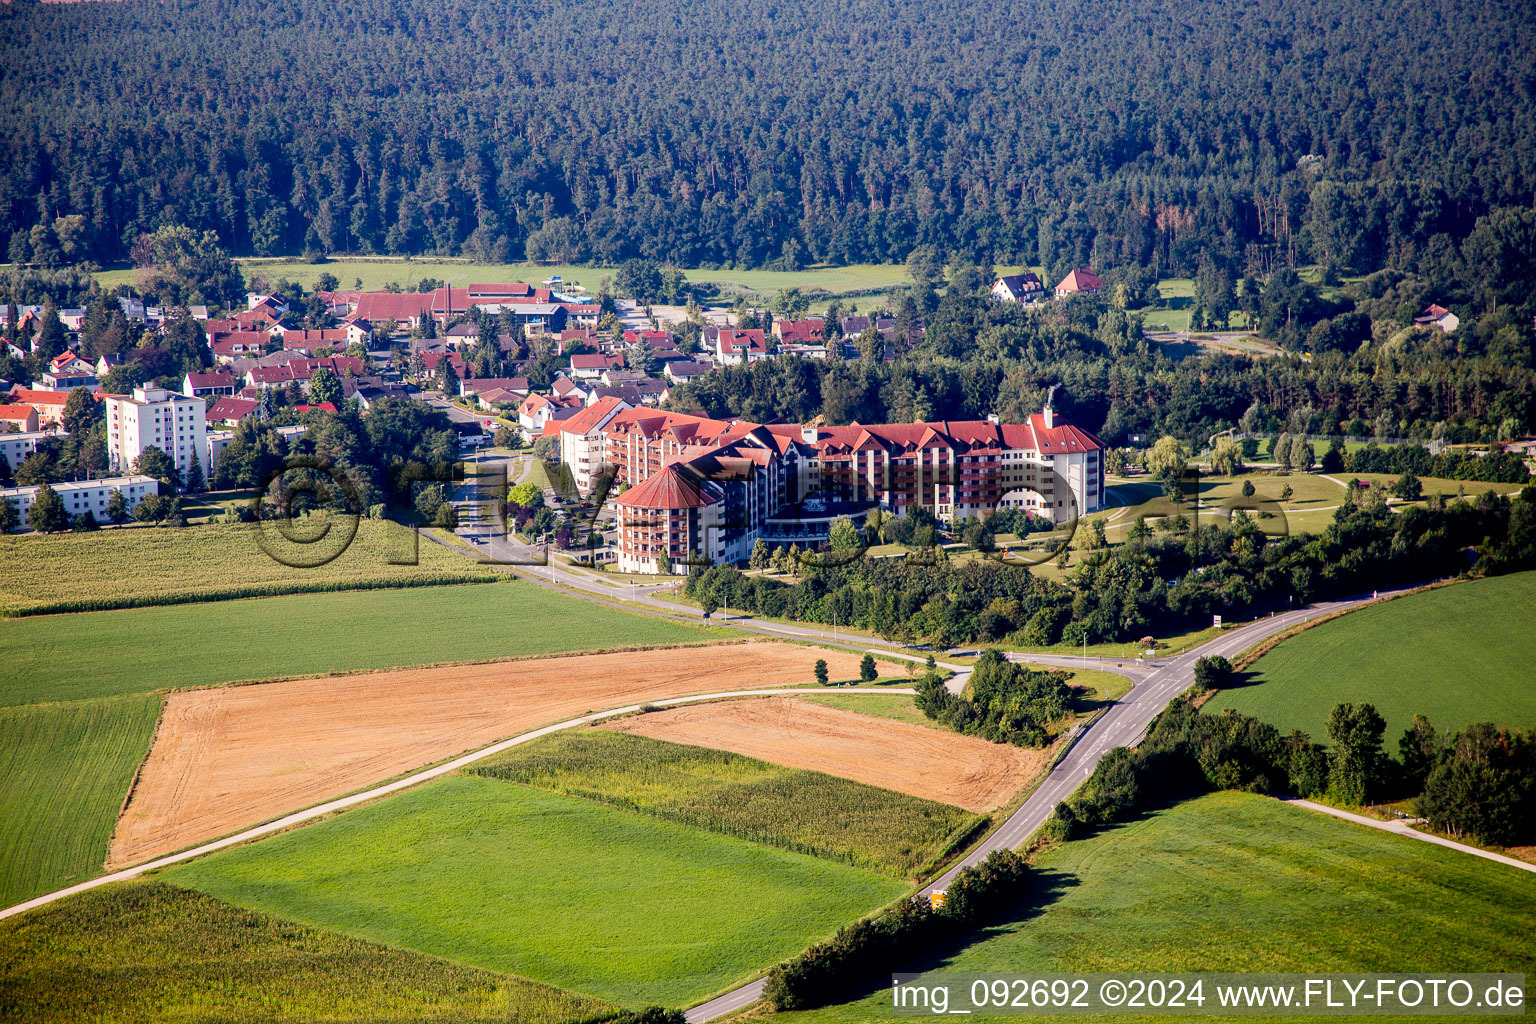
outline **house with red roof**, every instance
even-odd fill
[[[238,385],[233,375],[227,372],[189,372],[184,376],[182,393],[187,397],[212,398],[219,396],[233,396]]]
[[[419,327],[425,316],[430,315],[434,293],[361,292],[358,297],[354,312],[354,318],[376,323],[387,320],[409,327]]]
[[[575,485],[582,494],[590,493],[594,479],[601,474],[606,463],[607,436],[605,431],[614,418],[630,409],[628,404],[617,398],[608,397],[587,406],[574,415],[559,421],[558,426],[562,459],[570,469]]]
[[[611,367],[623,366],[623,356],[616,354],[598,354],[578,354],[570,356],[570,373],[572,377],[587,380],[596,380]]]
[[[70,391],[33,389],[18,386],[12,389],[11,396],[12,404],[26,405],[33,408],[37,415],[37,430],[62,424],[63,411],[70,395]]]
[[[234,424],[255,413],[259,406],[259,401],[240,397],[223,396],[216,399],[207,407],[205,414],[206,425],[210,428]]]
[[[721,328],[715,331],[715,340],[713,348],[715,362],[724,365],[734,365],[759,361],[768,358],[768,351],[763,330],[759,329],[739,330]]]
[[[1101,292],[1103,287],[1101,279],[1091,270],[1084,268],[1079,268],[1068,273],[1056,286],[1054,290],[1056,298],[1061,299],[1073,294],[1097,294]]]
[[[1459,325],[1459,318],[1444,307],[1436,304],[1431,304],[1419,315],[1414,318],[1414,323],[1421,326],[1434,327],[1448,333],[1455,331]]]
[[[12,428],[17,432],[36,432],[39,428],[39,422],[37,410],[33,406],[26,404],[8,404],[0,404],[0,425]],[[12,471],[16,468],[13,464]]]

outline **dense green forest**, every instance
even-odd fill
[[[0,8],[5,74],[0,84],[0,234],[14,263],[124,259],[141,235],[167,223],[214,231],[235,255],[351,251],[615,261],[640,256],[685,266],[900,260],[920,244],[965,253],[979,262],[1144,267],[1159,275],[1192,274],[1206,258],[1237,276],[1307,261],[1359,272],[1441,261],[1483,215],[1536,199],[1536,34],[1526,4],[1480,0],[1464,4],[1274,0],[1238,7],[1209,0],[1051,0],[1019,10],[954,0],[918,4],[879,0],[576,0],[174,0],[48,5],[22,0]]]

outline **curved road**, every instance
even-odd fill
[[[1198,647],[1136,672],[1139,679],[1130,692],[1087,728],[1026,802],[969,854],[920,891],[925,895],[947,887],[961,869],[979,864],[994,850],[1021,848],[1050,815],[1057,804],[1079,788],[1108,750],[1137,743],[1154,717],[1193,683],[1193,667],[1197,658],[1214,655],[1233,656],[1267,638],[1308,620],[1373,601],[1375,595],[1315,605],[1265,618],[1235,628]],[[685,1015],[689,1024],[701,1024],[748,1006],[762,997],[765,980],[759,979],[692,1008]],[[1077,659],[1052,657],[1048,663],[1073,666]],[[1379,591],[1381,599],[1408,590]],[[1044,661],[1033,657],[1015,656],[1015,660]],[[1121,674],[1132,675],[1132,670],[1121,668]]]

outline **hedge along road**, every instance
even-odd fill
[[[644,707],[667,707],[727,698],[781,695],[801,695],[823,691],[803,688],[724,691],[628,705],[585,715],[524,733],[389,783],[305,809],[229,836],[28,900],[0,911],[0,921],[74,894],[114,882],[129,880],[146,873],[254,840],[336,813],[355,807],[454,772],[475,762],[558,731],[584,726],[609,718],[637,712]],[[845,687],[836,689],[839,694],[898,694],[915,695],[915,689],[899,687]]]
[[[974,850],[921,890],[923,896],[948,887],[960,870],[980,864],[994,850],[1020,848],[1042,826],[1057,805],[1080,786],[1109,749],[1137,744],[1153,719],[1172,699],[1192,685],[1195,660],[1217,654],[1230,658],[1261,641],[1307,621],[1415,589],[1406,587],[1380,591],[1368,596],[1315,605],[1251,622],[1178,656],[1153,665],[1127,694],[1081,732],[1035,792]],[[766,979],[759,979],[692,1008],[685,1015],[689,1024],[701,1024],[749,1006],[762,997]],[[1016,655],[1010,660],[1037,661],[1037,657]],[[1047,663],[1062,664],[1071,659],[1053,658]]]

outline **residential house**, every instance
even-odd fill
[[[1056,285],[1054,290],[1056,298],[1061,299],[1073,294],[1099,294],[1102,290],[1102,280],[1092,271],[1085,268],[1080,268],[1072,271]]]
[[[685,383],[708,373],[714,369],[714,363],[706,361],[698,361],[680,360],[667,363],[663,371],[666,377],[673,382],[678,384]]]
[[[1038,275],[1031,271],[1018,274],[1001,276],[991,288],[991,296],[1000,301],[1024,304],[1042,302],[1045,296],[1044,285]]]
[[[184,376],[182,393],[188,397],[211,398],[222,396],[233,396],[236,389],[236,380],[229,372],[190,372]]]
[[[582,411],[584,403],[578,398],[553,398],[541,395],[533,394],[527,396],[518,407],[517,415],[520,425],[527,431],[533,434],[543,433],[547,424],[567,419]]]
[[[1438,328],[1447,334],[1456,330],[1459,325],[1459,318],[1444,307],[1436,304],[1431,304],[1419,315],[1414,318],[1414,323],[1418,325]]]
[[[208,405],[205,415],[206,424],[210,427],[232,425],[256,413],[260,405],[259,401],[235,396],[223,396],[217,398]]]
[[[826,323],[824,318],[809,318],[793,322],[776,318],[771,327],[773,335],[782,342],[805,344],[818,343],[824,341]]]
[[[37,413],[39,428],[61,425],[64,408],[68,400],[70,392],[64,391],[33,389],[15,386],[10,394],[13,403],[31,406]]]
[[[42,381],[45,388],[51,390],[68,391],[75,387],[95,387],[98,382],[94,364],[70,351],[66,351],[53,358],[49,367],[42,375]]]
[[[596,354],[578,354],[570,356],[570,372],[572,377],[584,380],[596,380],[611,367],[622,365],[622,356]]]
[[[10,433],[0,432],[0,457],[4,458],[13,472],[31,454],[37,449],[38,444],[50,438],[58,437],[63,432],[57,429],[49,430],[34,429],[18,433]],[[1,405],[0,409],[9,408]]]
[[[24,404],[0,404],[0,427],[24,433],[38,432],[39,423],[37,410],[33,406]],[[8,460],[13,471],[18,463]]]
[[[722,365],[735,365],[768,359],[768,351],[763,331],[759,329],[739,330],[720,328],[715,329],[714,359]],[[710,329],[706,328],[706,335]]]

